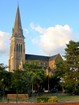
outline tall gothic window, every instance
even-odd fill
[[[19,53],[20,51],[21,47],[20,49],[20,43],[19,46]]]
[[[22,54],[22,44],[17,44],[16,46],[16,50],[17,52],[21,52]]]
[[[18,53],[18,43],[16,46],[16,50]]]
[[[22,43],[21,45],[21,54],[22,52]]]

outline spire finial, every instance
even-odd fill
[[[17,6],[19,9],[19,0],[18,2],[18,6]]]

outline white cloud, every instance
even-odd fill
[[[9,42],[10,38],[10,37],[9,33],[4,32],[0,31],[0,56],[5,55],[3,56],[8,55],[9,49],[9,44],[10,40]]]
[[[69,41],[70,40],[73,38],[73,32],[69,25],[62,25],[64,26],[60,25],[57,25],[53,27],[52,25],[52,27],[44,28],[43,28],[39,26],[35,26],[32,22],[31,27],[32,29],[40,33],[40,36],[38,40],[37,38],[38,42],[37,40],[38,44],[44,53],[48,55],[52,55],[58,53],[63,53],[64,51],[64,49],[66,45]]]
[[[34,23],[31,23],[30,26],[32,29],[40,33],[43,33],[47,30],[43,28],[42,27],[38,26],[35,27]]]

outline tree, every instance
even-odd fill
[[[30,87],[33,87],[31,88],[33,93],[33,88],[35,86],[37,87],[37,90],[42,87],[42,84],[45,77],[45,73],[44,73],[44,70],[42,70],[42,66],[40,64],[39,61],[31,61],[30,63],[27,63],[24,65],[24,70],[26,70],[27,73],[28,73],[27,77],[28,78],[31,84],[31,86]],[[29,89],[30,89],[30,88]]]
[[[13,78],[12,84],[12,88],[15,89],[17,94],[20,93],[27,93],[28,89],[29,86],[28,86],[30,82],[27,77],[27,73],[25,71],[15,70],[13,74],[12,80]]]
[[[6,65],[5,67],[3,63],[2,63],[0,65],[0,71],[5,71],[7,67]]]
[[[66,45],[65,52],[65,57],[64,55],[65,59],[61,62],[58,62],[56,65],[57,69],[56,67],[55,75],[58,77],[56,78],[60,78],[62,85],[61,83],[62,87],[66,88],[65,89],[65,92],[72,94],[79,94],[79,42],[75,42],[71,40],[70,42],[69,40],[69,44]]]
[[[70,41],[68,45],[67,43],[67,49],[66,47],[65,52],[66,66],[65,81],[67,91],[72,93],[77,94],[75,93],[79,94],[79,90],[78,92],[79,88],[79,42]]]
[[[40,88],[40,92],[43,88],[43,83],[46,78],[44,70],[35,70],[36,77],[35,80],[34,84],[36,84],[38,91]]]
[[[11,84],[11,73],[7,71],[6,70],[7,66],[4,66],[4,64],[0,64],[0,90],[3,96],[4,94],[5,96],[5,90],[10,88]]]
[[[57,84],[55,85],[57,85],[61,88],[62,88],[62,91],[64,90],[64,85],[65,79],[64,81],[65,76],[66,64],[64,60],[61,60],[57,62],[56,65],[56,69],[54,73],[54,77],[57,81]],[[60,90],[61,90],[61,89],[60,89]]]

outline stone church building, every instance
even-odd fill
[[[14,26],[12,30],[12,33],[10,45],[10,49],[9,62],[9,71],[13,72],[11,71],[18,69],[23,69],[23,64],[28,62],[35,61],[39,61],[42,66],[44,66],[48,67],[52,70],[56,69],[55,68],[55,63],[59,60],[63,58],[59,55],[61,54],[59,54],[52,56],[43,56],[37,55],[25,54],[25,45],[24,38],[25,38],[23,34],[23,29],[22,28],[20,14],[19,7],[18,5],[17,9],[15,21]]]

